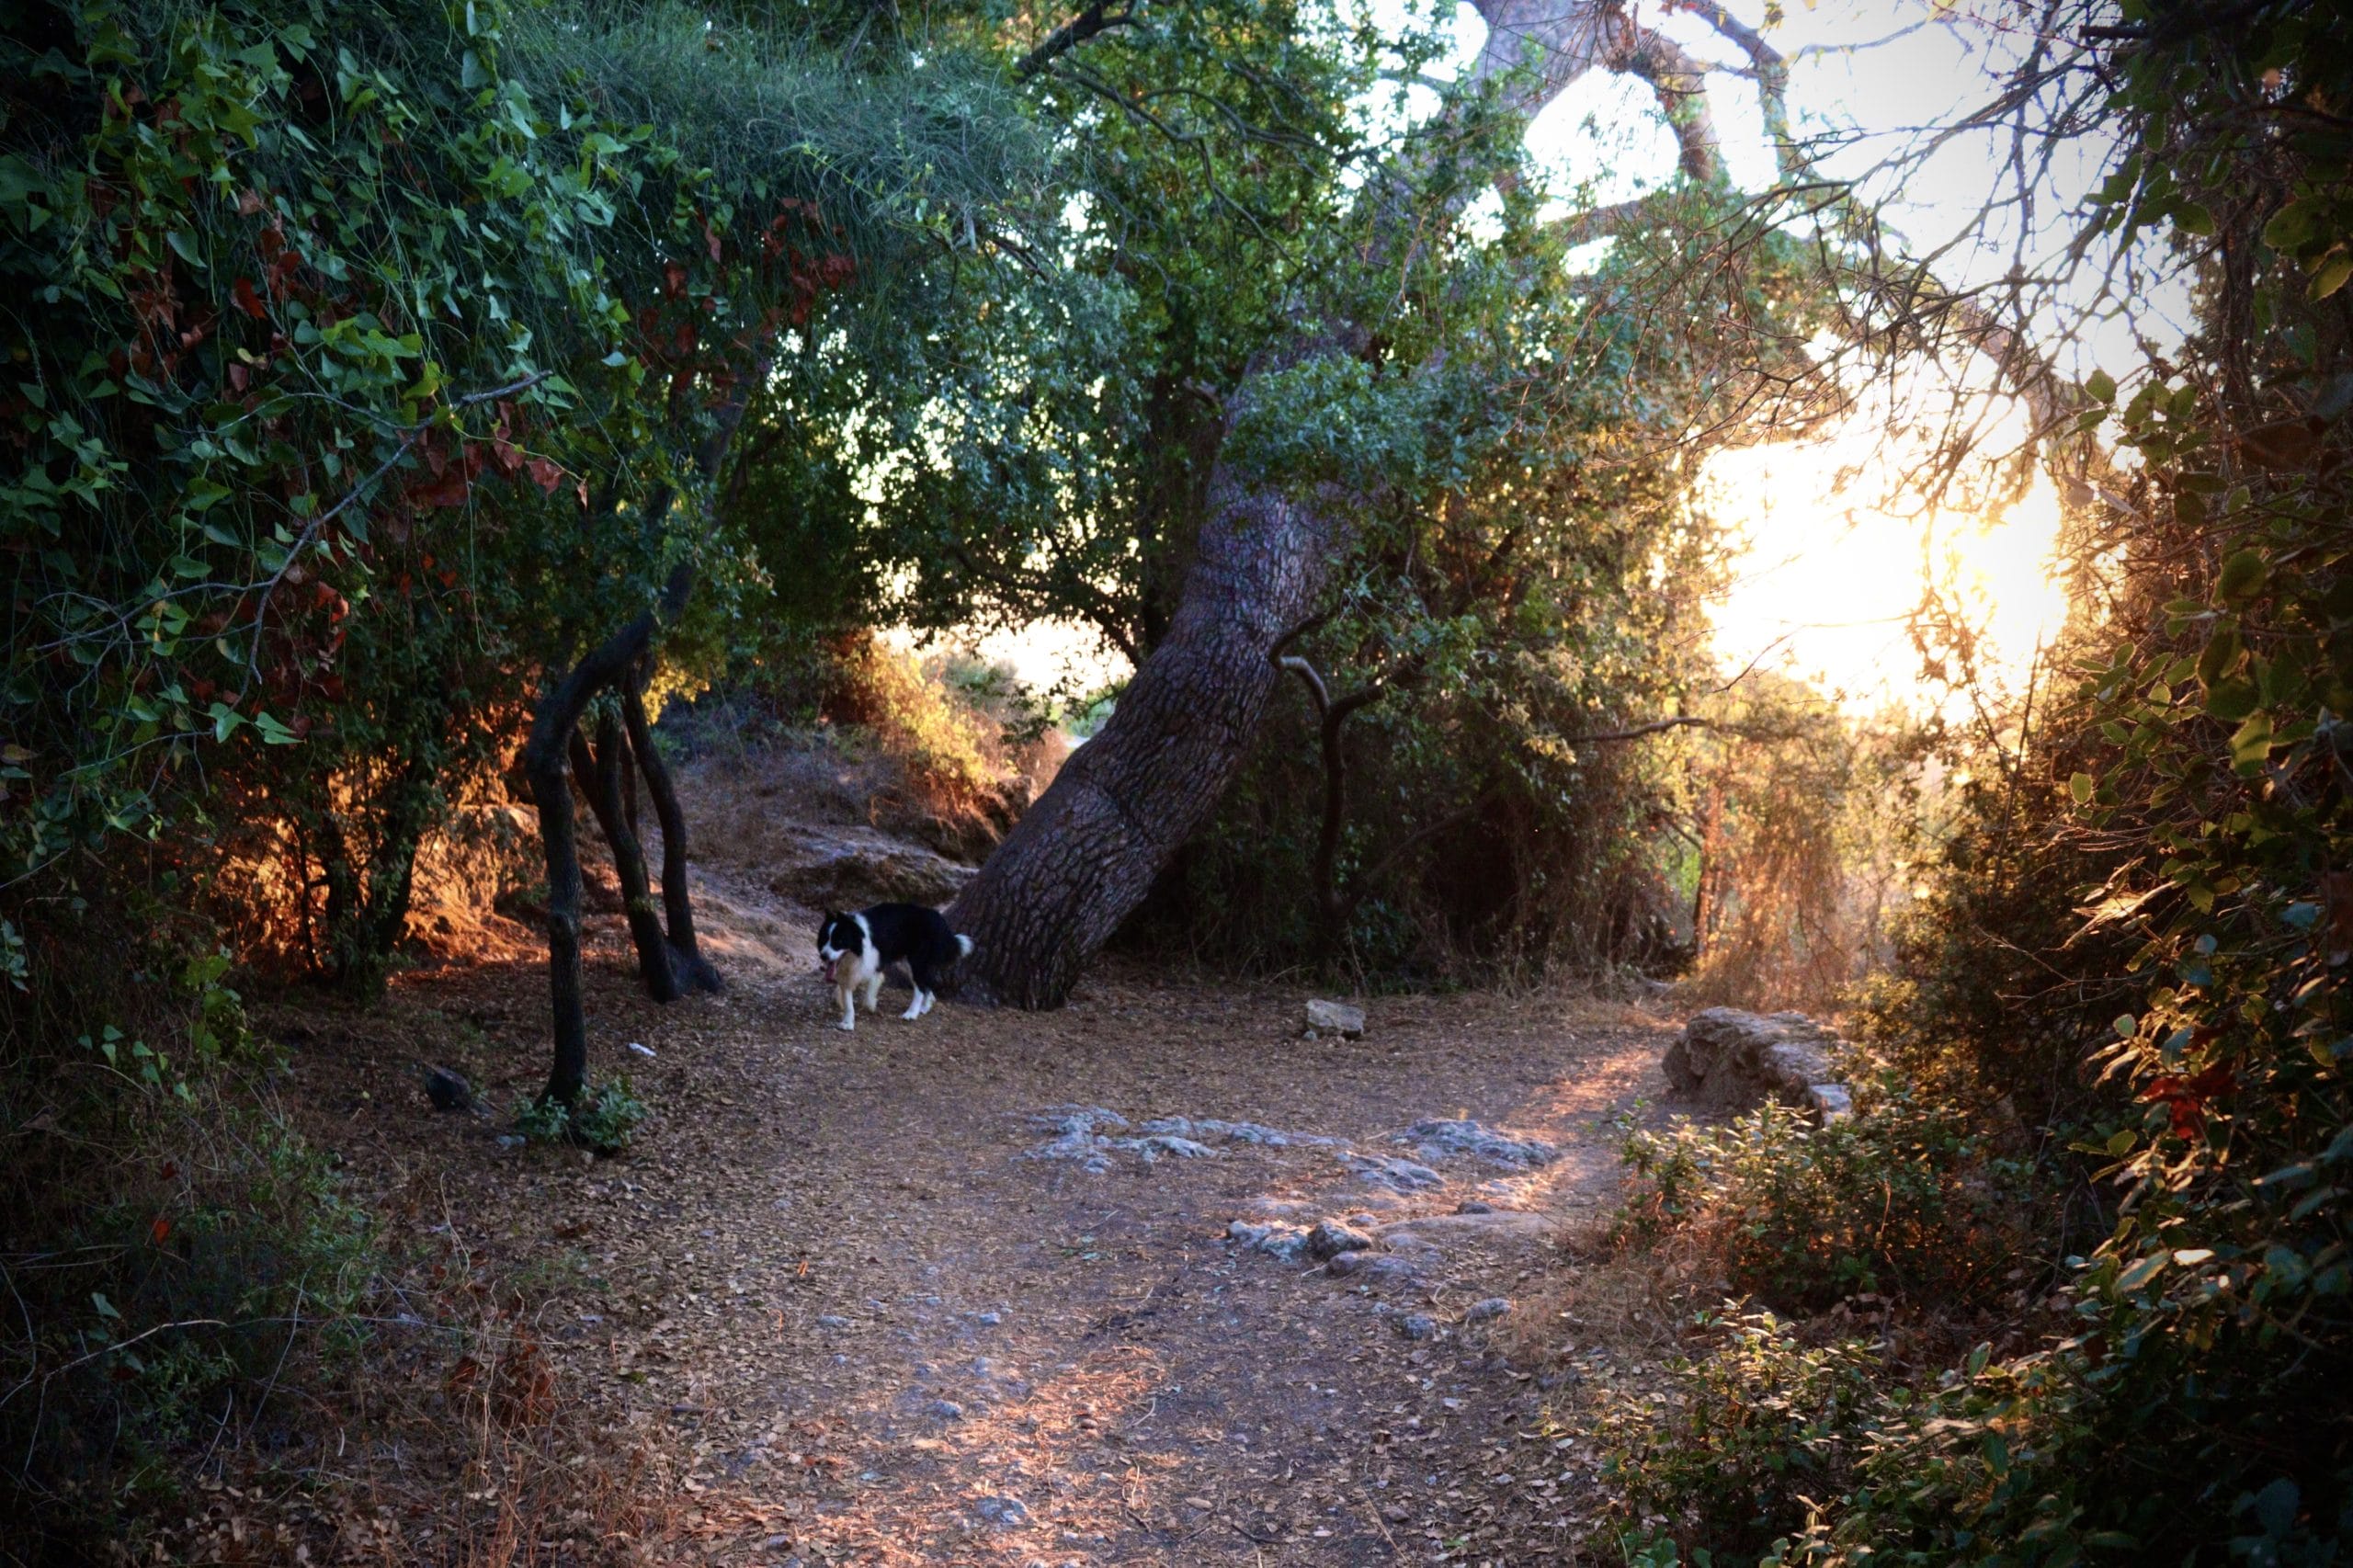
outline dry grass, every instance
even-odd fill
[[[929,668],[912,654],[894,651],[871,634],[858,634],[835,642],[822,714],[831,723],[862,730],[894,765],[898,779],[870,796],[870,822],[915,830],[945,852],[971,857],[983,853],[1001,837],[1056,769],[1065,750],[1051,733],[1029,745],[1007,744],[1004,713],[992,711],[948,686],[936,661]]]
[[[1682,1348],[1694,1312],[1719,1305],[1730,1291],[1718,1253],[1704,1237],[1690,1231],[1676,1231],[1648,1248],[1619,1248],[1608,1241],[1608,1221],[1604,1217],[1584,1222],[1563,1237],[1561,1247],[1566,1265],[1541,1281],[1529,1293],[1526,1311],[1513,1317],[1506,1342],[1512,1357],[1533,1365],[1558,1364],[1572,1356],[1601,1351],[1625,1364],[1649,1363]]]

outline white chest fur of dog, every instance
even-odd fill
[[[863,988],[866,1011],[876,1011],[885,967],[863,915],[849,916],[858,942],[855,948],[820,949],[820,957],[829,965],[840,1013],[839,1028],[855,1030],[856,994]],[[902,1017],[911,1020],[923,1015],[923,999],[920,993]],[[844,936],[837,926],[829,936]]]

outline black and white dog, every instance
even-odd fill
[[[826,979],[834,985],[842,1010],[838,1027],[846,1031],[855,1029],[855,993],[863,985],[867,1010],[875,1011],[885,968],[895,961],[907,963],[915,997],[902,1017],[913,1021],[929,1011],[935,1000],[935,976],[974,950],[971,938],[953,932],[945,917],[936,910],[911,903],[885,903],[855,914],[826,912],[817,936],[818,955]]]

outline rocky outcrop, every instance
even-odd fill
[[[1662,1066],[1675,1094],[1714,1109],[1745,1110],[1768,1098],[1810,1110],[1825,1124],[1851,1113],[1851,1099],[1831,1062],[1840,1040],[1835,1032],[1802,1013],[1788,1012],[1762,1015],[1718,1006],[1696,1014],[1666,1052]]]
[[[935,906],[946,904],[974,874],[972,869],[930,851],[876,832],[846,826],[793,830],[768,884],[771,892],[812,908],[856,910],[883,902],[905,902]]]

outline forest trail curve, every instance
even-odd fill
[[[675,1459],[688,1499],[659,1557],[724,1563],[1359,1563],[1530,1561],[1565,1546],[1583,1498],[1574,1443],[1541,1428],[1536,1380],[1504,1364],[1468,1310],[1531,1278],[1558,1227],[1608,1199],[1618,1120],[1656,1100],[1666,1025],[1631,1009],[1539,994],[1373,998],[1365,1039],[1301,1039],[1302,991],[1106,963],[1063,1011],[1036,1015],[949,1006],[906,1024],[889,987],[882,1012],[843,1033],[804,949],[815,919],[712,869],[697,891],[728,993],[658,1009],[634,991],[617,917],[591,923],[592,1075],[629,1073],[656,1115],[616,1160],[502,1143],[498,1122],[434,1119],[365,1017],[310,1049],[308,1103],[363,1187],[406,1193],[416,1231],[456,1237],[483,1268],[532,1282],[532,1321],[566,1389]],[[504,1106],[536,1088],[546,1007],[541,967],[517,960],[407,976],[392,1015],[413,1051],[423,1009],[460,1023],[447,1054]],[[1399,1241],[1413,1278],[1334,1277],[1309,1259],[1279,1260],[1229,1238],[1231,1221],[1394,1222],[1469,1204],[1545,1216],[1441,1220],[1435,1249]],[[1061,1107],[1242,1123],[1347,1142],[1279,1146],[1211,1139],[1207,1156],[1099,1149],[1097,1162],[1031,1157],[1057,1131],[1040,1119]],[[1425,1159],[1394,1134],[1427,1118],[1465,1119],[1559,1145],[1561,1158],[1533,1172],[1430,1153],[1444,1186],[1396,1193],[1360,1174],[1368,1158]]]

